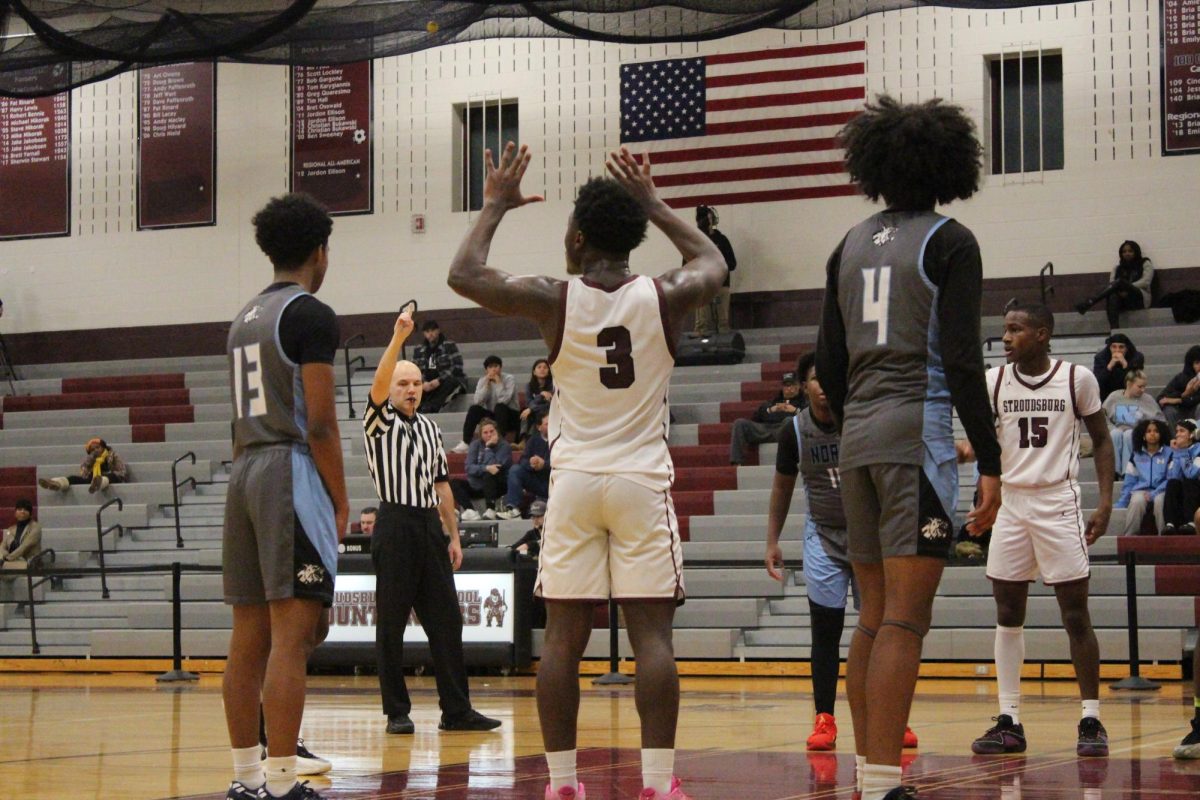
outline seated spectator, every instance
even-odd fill
[[[467,453],[473,433],[482,419],[487,418],[493,419],[502,438],[518,431],[520,423],[519,404],[514,375],[502,372],[503,362],[499,356],[489,355],[484,362],[485,375],[478,380],[473,400],[473,404],[468,410],[463,429],[462,440],[452,451],[458,453]]]
[[[418,411],[423,414],[438,413],[458,395],[466,391],[467,381],[463,366],[463,359],[457,344],[443,336],[436,321],[428,320],[421,326],[425,341],[415,349],[412,361],[422,370],[424,383],[422,399]]]
[[[526,554],[534,558],[539,556],[543,528],[547,504],[545,500],[536,500],[530,506],[530,516],[533,527],[524,534],[521,538],[509,548],[521,554]]]
[[[1083,315],[1092,307],[1104,299],[1110,330],[1119,327],[1119,316],[1122,311],[1149,308],[1151,304],[1151,287],[1154,269],[1151,259],[1142,256],[1141,249],[1137,242],[1127,240],[1119,247],[1119,260],[1112,272],[1109,284],[1096,295],[1077,304],[1075,309]]]
[[[521,412],[522,426],[520,440],[527,439],[537,427],[537,421],[540,417],[548,415],[554,391],[553,377],[548,360],[544,358],[539,358],[532,367],[530,380],[527,385],[525,402],[527,407]]]
[[[521,516],[520,507],[525,492],[529,492],[537,499],[544,500],[548,499],[550,470],[551,466],[548,439],[548,414],[538,417],[537,430],[527,442],[518,464],[510,470],[507,479],[507,493],[504,499],[504,508],[498,509],[497,516],[502,519],[512,519]]]
[[[779,433],[803,405],[804,401],[801,395],[801,385],[796,372],[787,372],[781,378],[781,389],[775,398],[760,405],[751,419],[738,419],[733,424],[730,448],[730,464],[740,465],[744,462],[746,446],[777,441]],[[801,358],[798,369],[804,370],[808,359],[816,357],[811,354],[806,354]]]
[[[373,534],[374,527],[376,522],[378,510],[375,506],[363,508],[360,513],[359,528],[361,534],[369,536]]]
[[[1100,388],[1100,397],[1105,398],[1115,391],[1125,389],[1127,373],[1144,369],[1144,355],[1138,351],[1130,338],[1121,332],[1109,336],[1105,341],[1105,346],[1095,355],[1093,370]]]
[[[507,489],[507,475],[512,463],[512,451],[510,445],[500,437],[495,421],[485,418],[479,425],[479,437],[471,442],[466,459],[467,479],[455,478],[450,483],[457,504],[462,511],[462,521],[496,518],[495,506]],[[478,498],[485,499],[486,508],[482,515],[475,511],[471,501]]]
[[[1121,535],[1137,535],[1141,529],[1143,518],[1152,509],[1156,523],[1155,532],[1161,532],[1164,527],[1164,497],[1166,488],[1169,453],[1165,446],[1170,437],[1166,424],[1158,420],[1142,420],[1133,430],[1133,454],[1125,469],[1122,493],[1113,508],[1128,508]]]
[[[24,570],[28,561],[41,553],[42,527],[40,523],[32,519],[33,506],[30,500],[23,498],[16,500],[14,508],[15,523],[4,531],[0,544],[0,570]]]
[[[1163,409],[1167,422],[1172,425],[1180,419],[1197,417],[1197,406],[1200,401],[1200,345],[1194,345],[1186,352],[1182,371],[1174,376],[1157,398]]]
[[[1167,485],[1164,495],[1164,521],[1163,534],[1195,535],[1197,531],[1194,519],[1200,507],[1200,443],[1196,442],[1197,424],[1194,420],[1182,420],[1177,423],[1170,450],[1170,461],[1167,472]]]
[[[102,438],[92,438],[85,446],[86,455],[80,467],[79,475],[38,479],[38,485],[45,489],[64,492],[69,490],[71,485],[88,485],[90,493],[106,490],[110,485],[128,482],[128,469],[126,464]]]
[[[1111,438],[1114,446],[1115,462],[1118,474],[1123,474],[1123,468],[1132,453],[1132,430],[1142,419],[1157,419],[1165,421],[1163,413],[1155,400],[1144,392],[1147,383],[1145,374],[1138,370],[1128,370],[1125,375],[1126,385],[1123,391],[1116,391],[1107,395],[1103,405],[1103,409],[1109,422]]]

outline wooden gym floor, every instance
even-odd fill
[[[0,675],[0,797],[25,800],[223,798],[231,771],[217,675],[206,675],[196,684],[160,688],[151,675],[72,675],[41,673]],[[968,746],[996,714],[994,681],[921,680],[911,722],[922,744],[907,760],[906,774],[928,800],[1067,800],[1177,800],[1200,797],[1200,762],[1175,762],[1169,753],[1186,732],[1192,709],[1190,686],[1168,681],[1159,692],[1135,695],[1102,690],[1102,716],[1110,735],[1110,759],[1076,759],[1073,746],[1079,705],[1072,681],[1026,681],[1022,718],[1031,744],[1024,757],[973,757]],[[374,677],[320,677],[311,679],[303,736],[313,752],[333,760],[334,771],[311,782],[329,798],[428,798],[432,800],[540,800],[546,778],[531,678],[473,678],[472,691],[476,708],[505,722],[496,733],[438,733],[436,697],[430,677],[412,679],[416,736],[386,736]],[[844,697],[839,697],[841,732],[836,753],[808,754],[803,750],[813,713],[810,681],[804,678],[684,678],[676,771],[695,800],[850,798],[853,785],[853,738]],[[590,800],[634,799],[640,789],[638,724],[631,687],[598,688],[583,680],[579,770]]]

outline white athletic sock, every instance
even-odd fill
[[[1081,718],[1092,717],[1098,719],[1100,718],[1100,703],[1099,699],[1089,700],[1086,699],[1082,701],[1082,711]]]
[[[862,800],[883,800],[888,793],[902,784],[901,768],[897,766],[866,764],[863,770],[863,779]]]
[[[263,786],[266,781],[262,758],[262,752],[260,744],[247,748],[231,748],[234,772],[233,779],[241,783],[248,788],[254,790]]]
[[[670,791],[675,754],[674,749],[644,749],[641,752],[643,783],[643,788],[651,788],[661,795],[667,795]]]
[[[550,775],[550,784],[552,792],[556,792],[561,788],[566,787],[578,791],[576,768],[577,750],[546,752],[546,759]]]
[[[855,774],[856,789],[860,794],[863,790],[863,773],[866,763],[866,757],[861,755],[855,754]]]
[[[274,757],[268,756],[265,762],[266,788],[269,795],[275,797],[282,797],[289,793],[296,782],[296,755],[281,757]]]
[[[1008,714],[1012,719],[1014,724],[1019,724],[1020,688],[1020,675],[1025,655],[1025,644],[1023,627],[1008,627],[997,625],[995,639],[994,652],[998,684],[1000,714]]]

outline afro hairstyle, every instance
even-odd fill
[[[647,214],[635,198],[623,187],[614,180],[595,176],[580,187],[572,216],[584,238],[585,244],[598,251],[618,255],[628,254],[645,239],[648,224]]]
[[[975,132],[975,125],[961,107],[935,99],[920,104],[902,104],[888,95],[879,95],[874,104],[868,104],[865,111],[846,124],[839,135],[846,154],[845,166],[852,179],[859,184],[864,194],[875,202],[882,197],[889,206],[898,210],[918,211],[972,196],[979,189],[982,149]]]
[[[332,230],[333,222],[327,210],[313,198],[301,193],[290,193],[272,199],[252,218],[256,242],[277,270],[290,271],[300,268],[318,247],[327,245]]]

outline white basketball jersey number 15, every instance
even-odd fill
[[[887,344],[887,336],[891,266],[878,267],[878,281],[876,277],[877,268],[866,268],[862,270],[864,284],[862,318],[864,323],[874,322],[878,323],[877,340],[876,344],[881,346]]]
[[[234,348],[233,355],[234,366],[235,410],[239,418],[263,416],[267,414],[267,406],[263,390],[260,368],[260,345],[256,343],[247,346]]]

